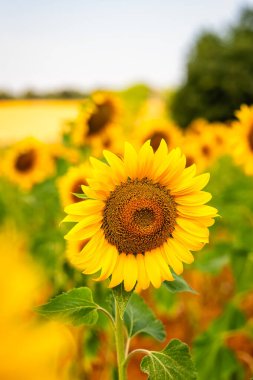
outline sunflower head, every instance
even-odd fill
[[[87,186],[82,186],[82,190],[86,194],[87,199],[78,203],[67,206],[65,210],[68,214],[63,221],[77,222],[65,237],[71,241],[85,241],[85,245],[80,252],[72,257],[73,264],[82,269],[83,273],[90,274],[101,271],[97,280],[111,278],[109,287],[113,287],[123,282],[126,290],[130,292],[136,285],[141,289],[146,289],[151,282],[155,287],[159,287],[164,280],[173,281],[171,269],[179,275],[183,270],[183,263],[190,263],[194,260],[191,251],[200,250],[208,240],[208,226],[212,225],[217,210],[204,204],[211,199],[210,194],[201,190],[208,183],[209,175],[205,174],[195,177],[195,164],[185,169],[186,159],[178,148],[169,152],[166,144],[163,139],[155,153],[148,140],[137,153],[131,144],[126,143],[123,160],[109,151],[104,151],[105,163],[95,159],[90,159],[93,169]]]
[[[232,123],[232,128],[231,147],[230,151],[231,151],[236,163],[242,166],[244,170],[247,175],[253,175],[253,106],[250,107],[245,105],[242,105],[239,111],[236,112],[236,116],[238,120]]]
[[[173,148],[180,145],[182,137],[182,133],[177,127],[177,126],[172,123],[168,122],[165,118],[159,117],[161,118],[152,118],[145,120],[140,120],[138,124],[137,128],[134,132],[135,137],[136,145],[140,147],[145,141],[150,140],[150,144],[154,151],[157,150],[162,140],[166,140],[165,141],[169,148]]]
[[[91,98],[86,100],[83,105],[76,124],[73,130],[73,134],[72,138],[74,143],[80,146],[85,145],[89,145],[92,143],[93,139],[100,138],[107,130],[111,126],[117,123],[119,116],[121,112],[121,108],[119,100],[115,95],[105,92],[97,92],[92,94]]]
[[[83,164],[76,167],[71,167],[64,176],[60,177],[57,182],[57,186],[59,191],[60,199],[63,206],[64,207],[72,203],[80,202],[82,200],[74,194],[78,194],[82,192],[81,187],[83,185],[87,185],[87,179],[90,175],[91,167],[87,164]]]
[[[3,173],[12,181],[20,185],[24,189],[30,189],[33,185],[42,181],[48,177],[54,174],[55,166],[53,158],[49,151],[47,146],[41,142],[33,138],[27,138],[12,146],[7,151],[3,161]]]

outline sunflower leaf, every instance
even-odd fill
[[[172,293],[183,292],[189,292],[194,294],[198,294],[198,292],[191,288],[185,280],[181,277],[177,275],[172,271],[172,274],[174,278],[174,281],[164,281],[163,283],[164,285],[167,289],[169,291]]]
[[[176,339],[172,339],[169,343],[165,348],[165,349],[159,352],[154,351],[150,351],[148,355],[143,358],[141,362],[141,370],[148,375],[148,380],[186,380],[197,380],[197,375],[190,355],[189,348],[186,344]]]
[[[137,294],[133,294],[127,306],[125,311],[124,318],[125,324],[127,328],[129,336],[132,337],[136,335],[141,333],[145,333],[160,341],[164,340],[166,334],[162,322],[156,318],[151,309],[147,306],[142,298]]]
[[[88,199],[87,195],[83,193],[71,193],[76,197],[82,199]]]
[[[132,291],[130,292],[125,291],[124,288],[123,284],[122,283],[112,289],[113,296],[118,305],[119,309],[119,313],[122,320],[123,318],[123,316],[129,300],[132,295]]]
[[[41,315],[46,317],[50,319],[56,319],[65,321],[70,322],[74,325],[78,326],[84,324],[91,325],[96,323],[98,318],[97,310],[98,306],[94,302],[92,297],[92,293],[90,289],[86,287],[81,287],[79,288],[75,288],[65,293],[63,293],[53,298],[47,303],[36,308],[37,312]]]

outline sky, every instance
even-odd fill
[[[253,0],[94,0],[0,0],[0,88],[16,92],[28,89],[43,91],[72,87],[85,91],[100,87],[122,88],[137,82],[144,82],[156,88],[166,88],[177,85],[183,80],[186,57],[197,36],[204,30],[222,31],[238,19],[240,11],[244,6],[253,5]]]

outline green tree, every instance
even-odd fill
[[[234,111],[239,108],[241,104],[253,104],[253,9],[246,9],[241,14],[240,20],[237,25],[230,27],[225,35],[220,35],[209,32],[205,32],[200,35],[188,57],[186,72],[186,79],[176,92],[170,102],[171,112],[173,117],[182,127],[186,127],[193,119],[201,117],[205,118],[210,121],[226,121],[234,118]]]

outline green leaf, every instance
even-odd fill
[[[164,281],[163,283],[166,288],[171,292],[173,293],[182,292],[189,292],[194,294],[198,294],[199,293],[194,290],[193,290],[183,278],[177,275],[172,271],[172,274],[174,278],[174,281]]]
[[[88,199],[87,195],[83,193],[71,193],[76,197],[82,199]]]
[[[228,304],[220,317],[215,320],[208,328],[206,331],[196,337],[193,346],[193,354],[196,366],[198,372],[199,380],[205,380],[209,378],[211,373],[215,380],[233,379],[240,380],[244,379],[242,366],[236,358],[234,353],[227,347],[225,337],[227,332],[237,330],[242,328],[245,326],[246,320],[242,312],[232,304]]]
[[[112,289],[113,296],[117,303],[119,308],[119,313],[122,320],[123,318],[123,316],[129,300],[131,296],[133,291],[129,292],[126,292],[122,283],[121,284]]]
[[[153,380],[197,380],[197,375],[190,355],[189,348],[186,344],[176,339],[172,339],[162,352],[149,351],[151,352],[141,360],[141,369],[144,373],[148,374],[148,379]]]
[[[63,293],[50,300],[48,303],[41,306],[37,308],[38,313],[43,316],[47,317],[51,319],[58,319],[69,322],[76,326],[84,324],[91,325],[96,323],[98,318],[97,310],[98,306],[94,302],[92,297],[92,293],[90,289],[86,287],[82,287],[78,288],[75,288],[65,293]]]
[[[133,294],[129,302],[125,311],[124,318],[125,323],[128,331],[129,336],[132,337],[140,333],[145,333],[160,341],[164,340],[166,334],[162,322],[156,318],[151,309],[147,306],[142,298],[137,294]]]

